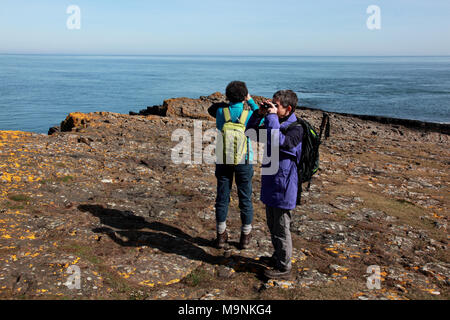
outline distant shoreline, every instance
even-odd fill
[[[305,106],[298,106],[296,110],[307,110],[327,113],[356,118],[367,121],[372,121],[384,124],[399,125],[412,129],[423,131],[431,131],[440,133],[450,135],[450,123],[444,123],[430,122],[419,120],[396,118],[384,116],[344,113],[332,111],[328,111],[318,108],[313,108]],[[142,115],[140,116],[153,115],[166,116],[169,108],[180,109],[182,105],[187,108],[193,108],[194,105],[200,109],[204,108],[213,103],[226,101],[225,95],[224,97],[219,91],[207,97],[202,95],[199,99],[194,99],[183,97],[169,99],[164,101],[163,105],[158,105],[150,106],[137,112],[130,111],[129,115]],[[252,96],[258,104],[263,99],[266,97],[256,96]]]
[[[388,117],[384,116],[370,115],[357,114],[345,113],[333,111],[328,111],[323,109],[304,106],[298,106],[296,110],[305,110],[321,112],[355,118],[367,121],[373,121],[378,123],[396,125],[400,125],[412,129],[422,131],[430,131],[450,135],[450,123],[443,123],[423,121],[419,120],[396,118]],[[0,128],[0,131],[20,131],[33,133],[40,134],[45,134],[45,132],[27,131],[22,130],[18,128],[14,130]],[[142,115],[144,116],[151,115],[151,113],[147,114],[139,114],[139,112],[134,112],[130,111],[129,113],[119,113],[117,114],[130,115]],[[160,106],[154,106],[148,108],[162,107]],[[110,112],[106,110],[102,110],[100,111]],[[92,111],[95,112],[101,112],[99,111]],[[143,109],[142,112],[147,109]],[[61,119],[62,122],[65,119]]]
[[[331,114],[337,114],[348,117],[352,117],[357,118],[363,120],[372,121],[385,124],[400,125],[407,127],[411,129],[432,131],[450,135],[450,123],[446,123],[430,122],[418,120],[395,118],[383,116],[370,115],[354,114],[337,112],[303,106],[299,106],[299,110],[307,110],[325,112]]]
[[[334,114],[349,117],[355,118],[367,121],[373,121],[378,123],[396,125],[400,125],[412,129],[420,131],[430,131],[450,135],[450,123],[444,123],[430,122],[418,120],[408,119],[395,118],[383,116],[372,115],[354,114],[323,110],[323,109],[304,106],[299,106],[296,110],[306,110],[320,112],[324,112],[330,114]],[[4,129],[0,128],[0,131],[20,131],[33,133],[38,134],[45,134],[45,132],[27,131],[22,130],[19,128],[14,130]],[[124,115],[138,115],[147,116],[153,113],[143,114],[139,114],[139,112],[135,112],[130,111],[129,114],[125,113],[117,113]],[[148,110],[148,108],[139,111],[142,112]],[[154,106],[149,108],[162,107],[160,106]],[[102,110],[100,111],[110,112],[106,110]],[[95,112],[101,112],[99,111],[92,111]],[[62,122],[65,119],[61,119]]]

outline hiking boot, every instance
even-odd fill
[[[290,280],[291,278],[291,269],[289,270],[281,270],[274,268],[272,269],[267,269],[264,271],[264,275],[269,279],[284,280]]]
[[[267,256],[261,256],[259,259],[260,262],[271,268],[275,268],[276,266],[276,260],[272,255],[271,257]]]
[[[240,249],[245,249],[249,248],[250,244],[251,237],[251,233],[247,234],[241,233],[240,241],[239,245]]]
[[[222,234],[217,233],[217,239],[216,237],[215,243],[216,247],[220,249],[224,247],[226,242],[228,241],[228,235],[226,229]]]

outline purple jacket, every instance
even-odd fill
[[[295,126],[291,128],[284,134],[280,129],[285,128],[298,120],[294,113],[288,117],[280,120],[276,114],[268,114],[264,120],[264,128],[268,129],[267,137],[271,137],[271,130],[279,129],[279,164],[278,173],[271,175],[262,175],[261,192],[261,196],[260,200],[267,206],[289,210],[295,209],[296,205],[298,186],[298,179],[296,162],[300,159],[302,147],[303,130],[301,126]],[[260,116],[258,112],[254,112],[247,125],[247,129],[257,129],[262,117]],[[267,139],[266,150],[270,158],[271,143],[270,139]],[[271,163],[262,166],[269,167]]]

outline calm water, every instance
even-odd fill
[[[193,98],[219,91],[224,92],[227,83],[233,80],[245,80],[252,94],[270,96],[279,89],[292,89],[298,93],[301,105],[346,113],[378,115],[435,122],[450,123],[450,57],[264,57],[146,56],[69,56],[47,55],[0,55],[0,130],[20,130],[46,133],[51,126],[57,125],[71,112],[113,111],[127,114],[130,110],[137,111],[151,105],[158,105],[168,98],[185,96]]]

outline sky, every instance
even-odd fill
[[[220,1],[206,0],[107,0],[0,0],[0,54],[22,53],[27,54],[73,54],[140,55],[166,54],[171,55],[270,55],[327,56],[422,55],[450,55],[450,1],[446,0],[277,0],[224,0]],[[371,4],[380,7],[380,29],[370,30],[366,21],[373,15],[366,10]],[[70,5],[76,5],[80,10],[80,29],[68,29],[66,20],[75,21],[67,10]]]

